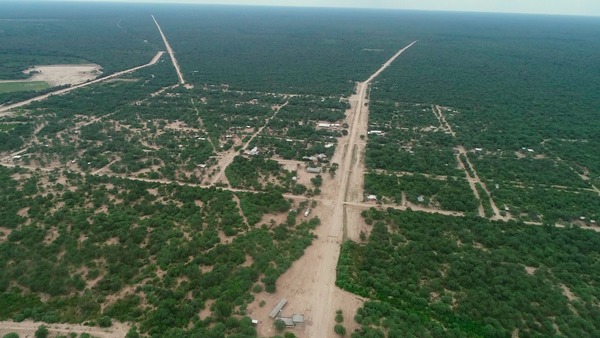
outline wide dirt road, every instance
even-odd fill
[[[335,179],[326,181],[322,189],[322,194],[317,207],[312,212],[321,219],[321,225],[314,231],[318,237],[306,251],[303,257],[294,263],[291,268],[277,281],[277,292],[271,295],[263,294],[257,295],[255,302],[248,307],[248,312],[252,317],[261,321],[258,327],[259,336],[272,336],[277,333],[273,327],[273,322],[267,315],[282,297],[289,301],[281,313],[286,316],[296,313],[305,314],[305,323],[292,330],[298,337],[315,338],[337,337],[333,330],[336,310],[341,309],[344,315],[344,325],[349,333],[357,327],[352,318],[364,300],[335,286],[337,261],[344,236],[347,218],[350,222],[361,222],[357,217],[347,217],[345,204],[348,200],[361,201],[362,197],[364,164],[363,157],[366,140],[360,139],[360,135],[366,135],[368,124],[368,106],[364,106],[368,99],[368,88],[371,82],[403,52],[417,42],[415,41],[398,52],[364,82],[358,83],[356,94],[350,98],[351,107],[347,114],[347,120],[350,124],[348,137],[339,139],[339,144],[331,161],[340,164]],[[262,299],[267,303],[262,307],[256,306]]]

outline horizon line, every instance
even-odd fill
[[[454,9],[430,9],[408,8],[386,7],[348,6],[339,6],[329,5],[321,6],[317,5],[279,4],[260,4],[204,3],[181,0],[170,1],[164,0],[143,0],[141,1],[131,0],[35,0],[6,0],[0,2],[0,7],[2,3],[24,3],[31,2],[54,3],[77,3],[86,4],[95,3],[144,4],[177,5],[219,6],[234,7],[253,7],[276,8],[291,8],[336,9],[345,9],[382,10],[404,11],[423,12],[459,13],[480,14],[494,14],[507,15],[505,14],[520,15],[551,16],[560,17],[571,17],[600,18],[600,14],[587,14],[583,13],[575,14],[546,13],[534,12],[488,11],[482,10]]]

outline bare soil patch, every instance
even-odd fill
[[[32,77],[25,81],[44,81],[54,86],[79,84],[96,78],[102,74],[100,65],[94,64],[83,64],[79,65],[67,64],[57,65],[39,65],[24,71],[27,74],[32,74]]]

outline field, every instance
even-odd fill
[[[0,6],[0,36],[8,38],[0,54],[0,79],[23,79],[23,70],[38,65],[76,64],[89,69],[70,66],[81,83],[46,81],[59,87],[22,90],[26,83],[0,85],[0,271],[0,333],[32,334],[43,322],[53,334],[105,337],[419,337],[594,337],[600,333],[598,284],[600,192],[600,139],[597,53],[600,28],[598,19],[449,13],[177,5],[40,4],[35,10],[11,2]],[[286,329],[267,315],[282,297],[289,301],[280,315],[304,314],[304,322]],[[41,74],[51,76],[50,68],[40,68]]]
[[[0,82],[0,94],[7,93],[17,92],[22,91],[37,91],[49,88],[50,87],[47,82],[41,81],[32,81],[30,82]]]

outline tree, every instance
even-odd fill
[[[344,326],[340,324],[336,324],[334,327],[334,329],[335,333],[341,336],[345,336],[346,334],[346,330]]]
[[[126,338],[139,338],[140,336],[138,332],[137,333],[137,328],[134,324],[134,326],[132,326],[125,337]]]
[[[110,317],[108,316],[104,316],[98,320],[98,322],[99,326],[105,328],[103,327],[108,327],[112,326],[112,321]]]
[[[19,338],[19,335],[18,334],[14,332],[11,332],[3,336],[3,338]]]
[[[276,319],[274,323],[275,328],[279,331],[283,331],[281,330],[285,329],[286,325],[284,321],[280,319]]]
[[[46,326],[44,325],[42,325],[38,327],[38,329],[34,332],[35,338],[47,338],[49,334],[49,332]]]
[[[321,175],[316,175],[315,177],[311,178],[311,183],[316,187],[320,187],[322,184],[323,180]]]
[[[338,323],[342,323],[344,319],[343,317],[342,310],[340,309],[336,311],[335,321]]]

